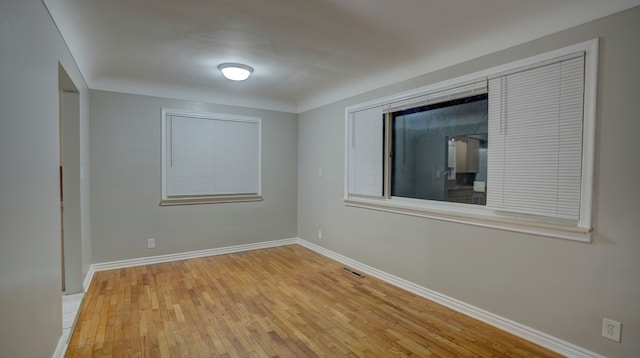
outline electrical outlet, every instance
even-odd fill
[[[621,323],[607,318],[603,318],[602,335],[604,337],[617,342],[621,342]]]
[[[318,239],[323,239],[323,235],[322,230],[318,230]]]
[[[320,168],[318,170],[318,176],[321,177],[323,176],[323,170],[324,169]]]
[[[151,249],[156,247],[155,239],[153,238],[148,238],[147,243],[148,248]]]

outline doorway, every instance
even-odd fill
[[[82,292],[82,258],[80,188],[81,175],[80,156],[80,96],[79,91],[62,66],[59,64],[59,146],[60,196],[61,244],[61,290],[66,294]]]

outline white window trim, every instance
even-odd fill
[[[263,201],[262,189],[262,119],[258,117],[243,116],[217,113],[199,112],[184,110],[166,108],[162,108],[161,113],[161,197],[160,206],[190,205],[201,204],[244,202]],[[258,184],[257,194],[219,195],[205,195],[189,197],[168,197],[166,187],[167,179],[167,153],[166,149],[167,143],[167,130],[168,116],[184,116],[196,118],[210,119],[229,120],[254,123],[258,123]]]
[[[579,52],[585,52],[585,69],[583,125],[583,143],[580,220],[574,221],[498,212],[483,207],[454,203],[393,197],[377,199],[348,195],[348,147],[345,146],[344,202],[346,206],[370,209],[477,226],[548,237],[590,242],[592,229],[593,183],[594,174],[598,59],[599,38],[587,41],[459,77],[408,91],[350,106],[345,109],[345,128],[349,128],[349,113],[377,106],[384,105],[470,83],[480,79],[493,77],[519,69],[536,65]],[[348,143],[349,133],[345,129],[345,143]]]

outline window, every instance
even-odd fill
[[[162,196],[161,205],[171,205],[262,200],[261,193],[261,118],[209,113],[203,113],[163,109],[162,114]]]
[[[409,92],[346,108],[346,156],[345,201],[347,205],[408,214],[476,225],[585,241],[590,239],[590,225],[593,166],[593,146],[595,115],[595,75],[597,68],[597,39],[580,44]]]
[[[487,94],[483,94],[390,113],[391,142],[390,191],[391,196],[484,205],[486,201],[484,186],[487,175],[488,103]]]

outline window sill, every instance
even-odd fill
[[[187,197],[165,198],[160,201],[160,206],[194,205],[203,204],[233,203],[236,202],[248,202],[263,201],[263,197],[260,195],[229,195],[227,196],[221,196],[199,197]]]
[[[508,231],[584,242],[591,242],[591,230],[566,223],[548,221],[543,219],[536,220],[514,215],[505,216],[484,208],[476,209],[459,209],[452,207],[434,205],[434,207],[428,207],[423,204],[419,205],[410,201],[361,198],[352,198],[343,199],[346,206],[369,209],[399,214],[407,215],[463,224]]]

